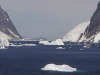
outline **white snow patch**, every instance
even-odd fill
[[[86,22],[85,22],[76,26],[76,27],[64,36],[62,40],[64,41],[77,42],[82,33],[84,33],[87,26],[89,25],[90,21]]]
[[[10,19],[6,18],[7,21],[10,21],[8,20]]]
[[[9,29],[7,28],[10,33],[15,37],[19,38],[19,36],[15,34]]]
[[[11,37],[4,33],[0,31],[0,37],[6,37],[4,38],[11,40],[9,39],[13,39]]]
[[[100,40],[100,31],[95,37],[94,39],[94,43],[98,43]]]
[[[40,68],[43,70],[50,71],[56,71],[69,72],[73,72],[78,70],[75,68],[73,68],[68,65],[63,64],[63,65],[50,64],[47,64],[44,68]]]

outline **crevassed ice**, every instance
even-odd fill
[[[69,65],[64,64],[62,65],[51,64],[47,64],[44,68],[40,68],[43,70],[50,71],[57,71],[68,72],[72,72],[77,71],[77,69],[69,66]]]

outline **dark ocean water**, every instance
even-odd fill
[[[85,50],[79,50],[84,47],[82,46],[84,45],[69,45],[61,46],[59,47],[63,47],[66,48],[62,50],[58,49],[55,49],[60,46],[48,46],[38,45],[36,46],[28,46],[14,47],[10,47],[6,49],[0,50],[0,75],[100,75],[100,50],[99,45],[92,45],[91,48],[83,49]],[[75,72],[62,72],[46,71],[42,71],[41,68],[42,68],[46,65],[51,63],[57,64],[59,65],[66,64],[72,67],[77,68],[77,71]],[[18,43],[19,45],[19,42],[15,42]],[[36,44],[38,43],[36,42],[35,42]],[[15,43],[14,41],[13,43]],[[22,41],[21,43],[23,43]],[[30,43],[29,41],[28,43]]]

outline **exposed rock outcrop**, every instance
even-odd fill
[[[0,6],[0,36],[6,37],[8,39],[21,39],[22,37],[21,36],[17,31],[15,27],[9,17],[6,11],[4,11]]]

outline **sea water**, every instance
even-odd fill
[[[84,47],[81,45],[73,45],[63,46],[61,46],[66,48],[64,49],[58,49],[56,48],[60,46],[47,46],[42,45],[38,45],[34,46],[15,46],[9,47],[6,49],[1,49],[0,52],[0,75],[100,75],[100,51],[99,44],[98,47],[96,47],[92,46],[92,47],[88,49],[80,50],[80,49]],[[78,70],[74,72],[70,72],[48,71],[44,71],[40,69],[46,65],[48,64],[52,64],[61,65],[66,64],[72,67],[77,69]],[[22,42],[20,42],[20,43],[24,43]],[[19,41],[18,43],[19,45]],[[28,43],[29,45],[29,42]]]

